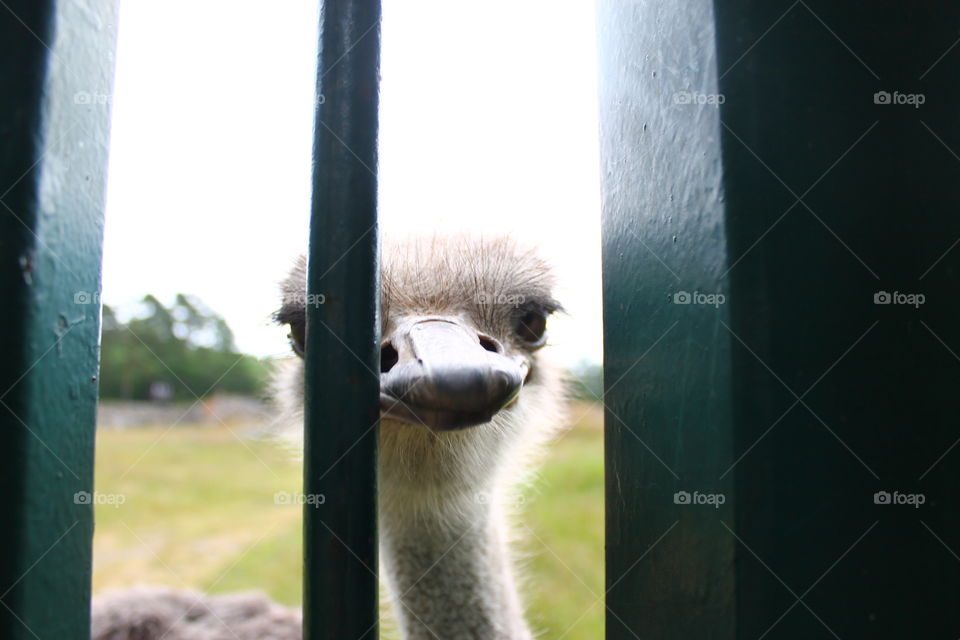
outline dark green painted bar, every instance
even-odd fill
[[[960,446],[956,403],[960,355],[960,159],[958,5],[882,2],[863,6],[814,0],[666,3],[601,1],[598,6],[604,194],[604,297],[607,404],[607,521],[608,638],[682,639],[951,638],[960,636]],[[674,303],[677,291],[724,294],[722,305]],[[723,493],[724,505],[675,503],[675,491],[703,497]]]
[[[663,3],[606,1],[598,3],[603,177],[603,241],[606,411],[605,422],[607,542],[607,638],[730,638],[733,630],[734,543],[721,522],[733,523],[734,498],[731,477],[720,478],[732,457],[730,340],[723,323],[729,324],[729,305],[674,304],[674,296],[694,293],[730,295],[724,273],[727,255],[717,108],[674,104],[674,91],[715,91],[715,61],[712,53],[710,5],[703,2]],[[674,504],[675,492],[723,494],[726,500],[720,507]]]
[[[0,37],[6,53],[0,61],[0,290],[3,312],[0,317],[0,488],[4,513],[0,530],[0,637],[7,639],[88,638],[93,518],[90,494],[92,490],[98,361],[100,261],[116,15],[115,2],[72,0],[8,0],[0,10]]]
[[[308,306],[307,323],[306,386],[305,493],[325,496],[321,507],[305,504],[304,635],[307,640],[378,638],[378,608],[376,486],[379,391],[378,245],[376,192],[380,8],[378,0],[326,1],[323,6],[318,73],[318,104],[315,127],[313,205],[311,222],[308,291],[324,303]]]

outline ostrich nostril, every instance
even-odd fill
[[[480,334],[479,339],[480,345],[487,351],[495,353],[501,353],[501,348],[498,342],[491,338],[487,336]]]
[[[388,373],[397,363],[399,358],[398,353],[394,347],[390,343],[386,343],[381,347],[380,368],[381,373]]]

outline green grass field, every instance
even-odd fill
[[[178,426],[171,429],[149,428],[99,432],[97,443],[96,492],[123,495],[123,505],[97,504],[94,558],[94,591],[140,584],[160,584],[220,593],[258,588],[284,604],[299,605],[301,594],[301,507],[274,503],[274,493],[296,491],[300,485],[301,467],[286,451],[271,442],[242,438],[242,427]],[[603,482],[601,412],[597,405],[575,405],[573,427],[553,446],[537,483],[525,496],[519,531],[522,535],[530,621],[544,639],[591,640],[603,637]]]

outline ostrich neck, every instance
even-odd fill
[[[395,606],[405,640],[530,640],[532,636],[524,620],[512,572],[504,525],[494,506],[474,500],[447,505],[448,509],[400,510],[381,510],[383,536],[381,541],[384,568],[395,597]]]

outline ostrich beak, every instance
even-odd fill
[[[381,355],[381,386],[380,401],[382,417],[426,426],[435,431],[457,430],[489,422],[495,414],[515,399],[529,370],[526,363],[503,355],[504,348],[499,342],[472,329],[456,318],[428,317],[414,319],[401,325],[384,340]]]

